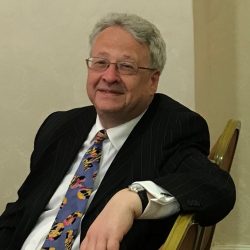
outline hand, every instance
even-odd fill
[[[89,229],[84,240],[82,242],[80,246],[80,250],[119,250],[120,243],[124,236],[129,230],[132,226],[134,219],[139,217],[142,212],[142,207],[141,202],[139,197],[137,193],[132,192],[127,189],[123,189],[115,194],[110,200],[92,224]]]

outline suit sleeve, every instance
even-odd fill
[[[185,113],[176,120],[173,128],[166,131],[168,137],[172,138],[170,145],[165,145],[164,139],[161,146],[164,156],[164,160],[160,172],[161,177],[153,180],[156,184],[166,189],[176,198],[180,205],[180,208],[183,213],[195,213],[201,225],[210,225],[216,223],[225,217],[234,206],[236,193],[234,184],[232,179],[228,173],[222,170],[216,165],[209,161],[207,157],[209,150],[209,135],[207,125],[204,119],[196,114]]]

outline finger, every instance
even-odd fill
[[[121,243],[117,240],[111,239],[113,240],[110,239],[107,243],[107,250],[119,250],[120,244]]]
[[[81,243],[80,246],[80,250],[86,250],[87,241],[86,237]]]
[[[107,246],[107,240],[105,239],[98,239],[96,243],[96,250],[107,250],[108,249]]]
[[[80,246],[80,250],[87,250],[87,248],[88,240],[86,236],[82,242],[81,242]]]
[[[85,238],[82,242],[80,246],[80,250],[95,250],[96,241],[95,243],[95,241],[90,239],[87,237],[85,237]]]

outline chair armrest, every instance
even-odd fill
[[[194,215],[192,214],[180,214],[177,218],[177,219],[166,240],[159,250],[172,250],[183,249],[187,250],[189,249],[193,249],[194,246],[199,232],[199,226],[194,220]]]

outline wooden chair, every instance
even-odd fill
[[[165,242],[159,250],[208,250],[210,249],[213,236],[216,224],[208,227],[202,227],[196,222],[193,214],[180,214],[177,219],[172,229]],[[231,167],[235,152],[239,135],[241,125],[240,121],[232,119],[228,121],[224,130],[211,150],[209,157],[210,160],[215,163],[221,168],[229,172]]]

